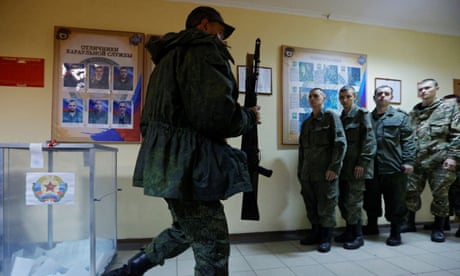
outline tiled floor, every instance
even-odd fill
[[[380,275],[384,276],[401,275],[422,275],[427,276],[460,275],[460,239],[454,236],[457,225],[453,224],[453,231],[446,232],[446,243],[431,243],[429,231],[420,230],[415,233],[406,233],[402,235],[403,245],[395,247],[386,246],[385,241],[388,235],[388,229],[384,229],[380,235],[365,237],[365,245],[357,250],[344,250],[340,244],[333,244],[332,250],[328,253],[318,253],[315,246],[301,246],[297,240],[274,242],[232,244],[229,264],[231,276],[272,276],[315,275],[325,276],[342,275],[350,276],[361,275]],[[163,266],[155,267],[147,272],[144,276],[194,276],[194,260],[192,251],[190,249],[181,255],[175,258],[167,260]],[[137,252],[135,251],[120,251],[111,267],[118,267]]]

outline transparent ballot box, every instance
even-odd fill
[[[7,276],[44,275],[92,276],[101,275],[115,256],[117,248],[116,240],[117,218],[116,210],[117,196],[117,153],[118,149],[95,144],[0,144],[0,239],[1,275]]]

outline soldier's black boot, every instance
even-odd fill
[[[445,219],[444,226],[444,231],[450,231],[451,229],[450,222],[450,218],[448,215]],[[431,224],[425,224],[423,228],[425,229],[423,230],[432,230],[433,228],[433,223],[429,223]]]
[[[366,226],[363,226],[362,230],[364,235],[378,235],[379,233],[378,223],[377,225],[378,218],[377,217],[368,217],[368,221]]]
[[[451,229],[450,220],[450,216],[446,216],[445,218],[444,225],[444,231],[450,231]]]
[[[391,222],[390,236],[387,238],[386,243],[387,245],[392,246],[398,246],[402,244],[400,232],[401,226],[400,224],[392,223]]]
[[[407,221],[402,225],[400,231],[402,232],[400,233],[412,232],[416,232],[415,219],[415,212],[411,211],[409,211],[407,215]]]
[[[434,242],[444,242],[445,240],[444,232],[443,231],[444,227],[444,223],[445,217],[443,217],[435,216],[435,220],[433,224],[433,227],[431,235],[431,240]]]
[[[124,265],[123,267],[110,271],[106,273],[102,274],[102,276],[143,276],[146,271],[155,266],[156,265],[152,262],[151,262],[147,255],[142,251],[141,251],[129,260],[127,265]]]
[[[334,238],[334,241],[337,243],[342,243],[349,242],[353,240],[353,225],[348,225],[347,223],[345,230],[339,235]]]
[[[353,231],[353,237],[352,241],[344,243],[343,246],[344,249],[357,249],[364,245],[364,242],[362,228],[360,220],[356,225],[352,225]]]
[[[321,227],[320,230],[321,235],[320,242],[318,247],[318,251],[324,253],[329,252],[331,248],[331,244],[333,228]]]
[[[312,224],[312,227],[309,234],[308,233],[305,239],[300,240],[300,244],[303,245],[311,245],[318,244],[320,240],[320,226],[317,224]]]
[[[459,223],[459,227],[455,234],[456,237],[460,237],[460,225]]]

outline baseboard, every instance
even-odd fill
[[[304,230],[284,231],[262,232],[231,234],[228,236],[231,244],[251,243],[270,242],[292,240],[297,240],[302,238],[306,235],[307,231],[306,229]],[[118,239],[117,244],[119,250],[135,250],[139,249],[144,245],[150,243],[152,239],[144,238],[138,239]]]
[[[229,235],[230,243],[233,244],[251,243],[272,242],[280,241],[299,240],[304,238],[308,230],[307,228],[302,230],[284,231],[262,232],[245,233],[231,234]],[[150,243],[152,239],[146,238],[141,238],[139,239],[119,239],[117,245],[119,250],[137,250],[146,244]],[[381,233],[385,233],[389,232],[390,224],[380,224],[379,227]],[[423,225],[431,222],[417,222],[416,224],[419,228]],[[334,232],[339,232],[343,230],[343,227],[336,227]]]

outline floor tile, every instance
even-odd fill
[[[438,271],[441,270],[437,267],[429,264],[425,262],[421,261],[418,260],[413,257],[405,256],[398,256],[400,257],[396,257],[386,258],[385,260],[409,272],[414,273],[422,273]]]
[[[365,269],[354,262],[342,262],[340,263],[331,263],[327,265],[327,268],[332,271],[335,275],[340,276],[358,275],[363,276],[375,276],[375,274]]]
[[[357,262],[357,264],[361,266],[368,271],[372,272],[374,275],[383,276],[399,276],[411,274],[411,273],[389,262],[382,259],[374,259],[372,260],[367,260],[364,262]]]
[[[368,275],[385,276],[441,276],[460,275],[460,239],[454,236],[455,232],[446,232],[446,243],[435,243],[430,240],[430,232],[422,230],[414,233],[406,233],[402,235],[403,245],[395,247],[388,246],[384,243],[388,235],[388,229],[383,228],[380,235],[366,236],[364,246],[356,250],[345,250],[341,244],[333,243],[331,251],[327,253],[321,253],[317,251],[317,245],[307,246],[300,245],[297,240],[271,242],[231,244],[231,252],[229,260],[229,271],[231,276],[292,276],[310,275],[331,276],[349,275],[364,276]],[[164,265],[153,268],[144,274],[147,276],[194,276],[195,261],[192,249],[188,249],[179,256],[166,260]],[[139,251],[135,250],[119,250],[109,268],[120,267]]]
[[[257,276],[295,276],[294,272],[287,268],[275,268],[277,269],[260,270],[256,270],[255,272]]]
[[[460,269],[460,262],[449,256],[445,256],[437,254],[431,253],[433,254],[427,254],[411,256],[414,258],[437,267],[440,269],[450,270],[455,269]]]
[[[292,267],[291,269],[295,274],[297,276],[309,276],[313,275],[328,276],[335,276],[335,274],[330,270],[325,267],[325,266],[319,264],[317,265],[302,266]]]
[[[276,256],[269,254],[263,254],[261,255],[256,255],[244,256],[247,261],[253,270],[257,270],[273,268],[281,268],[286,267]]]
[[[318,264],[318,262],[314,260],[311,256],[311,253],[299,252],[290,252],[292,253],[288,253],[276,254],[276,255],[282,263],[289,267],[300,266],[310,265],[314,264]]]

